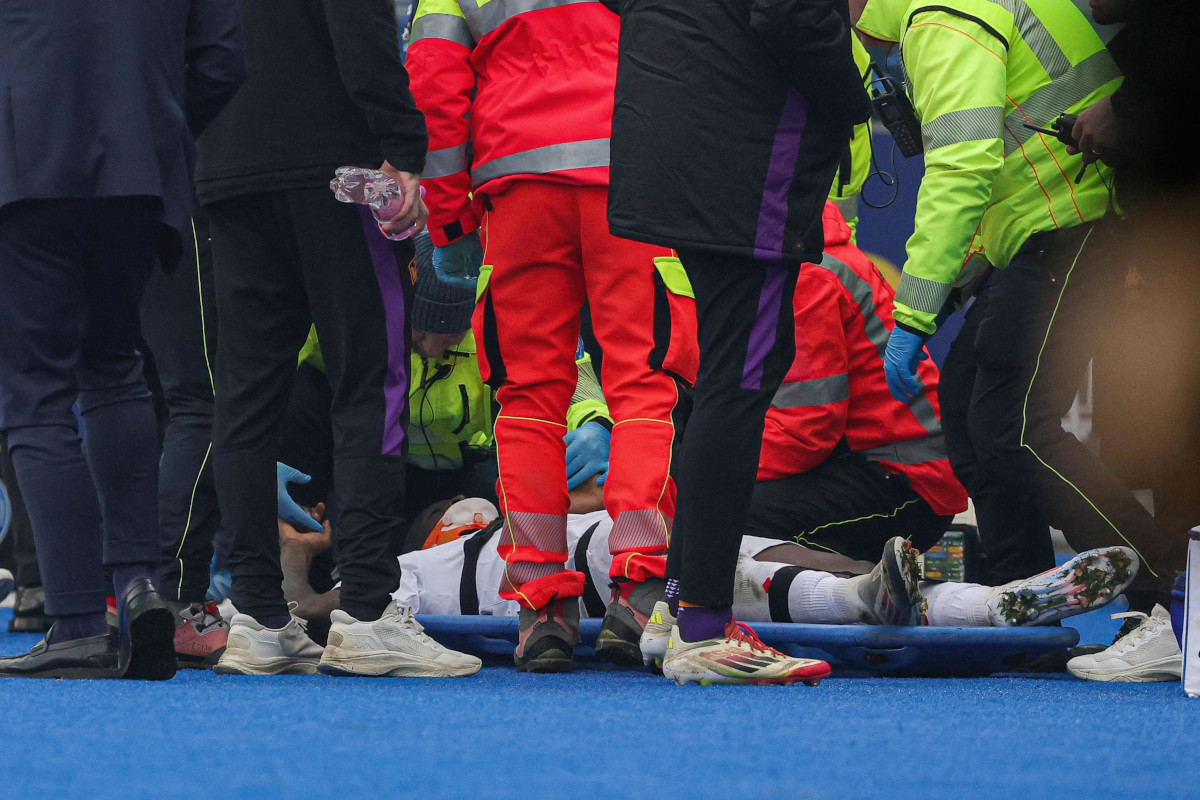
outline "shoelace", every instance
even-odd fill
[[[759,639],[754,631],[744,623],[732,620],[727,626],[725,631],[727,642],[745,643],[754,651],[767,653],[782,657],[782,653],[766,645]]]
[[[407,628],[417,640],[422,641],[430,640],[423,627],[415,618],[410,607],[407,606],[400,609],[400,614],[398,619],[401,626]]]
[[[1156,626],[1150,623],[1158,621],[1143,612],[1130,611],[1111,614],[1111,619],[1124,619],[1128,621],[1123,625],[1128,625],[1133,622],[1133,626],[1129,631],[1122,628],[1112,646],[1123,651],[1131,649],[1137,644],[1149,637],[1152,631]]]
[[[290,601],[287,605],[291,619],[289,625],[294,624],[298,625],[307,636],[308,624],[308,620],[298,617],[295,612],[299,604],[295,601]]]

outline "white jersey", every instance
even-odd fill
[[[467,543],[482,533],[475,533],[435,547],[406,554],[399,558],[402,574],[400,586],[393,596],[399,607],[409,606],[417,614],[458,615],[463,613],[460,600]],[[576,560],[577,545],[591,531],[586,551],[587,572],[602,600],[607,603],[609,596],[609,569],[612,561],[608,541],[613,522],[607,512],[603,510],[581,515],[569,515],[567,523],[568,567],[583,568]],[[498,553],[500,534],[496,530],[480,550],[475,572],[475,585],[480,615],[517,616],[520,608],[516,602],[502,599],[499,592],[505,565]],[[782,543],[778,540],[746,536],[742,538],[741,552],[752,557],[768,547]],[[581,615],[588,616],[586,609],[581,602]]]

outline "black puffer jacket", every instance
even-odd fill
[[[623,17],[611,149],[610,229],[617,236],[678,248],[708,250],[772,260],[818,260],[823,246],[821,212],[839,162],[847,150],[852,126],[869,118],[871,108],[852,56],[845,0],[609,0]]]

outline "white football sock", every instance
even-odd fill
[[[867,576],[851,579],[841,578],[826,572],[806,570],[798,574],[789,588],[788,605],[793,622],[817,624],[854,624],[862,621],[862,615],[869,611],[858,595],[856,581]]]
[[[956,626],[987,627],[993,624],[990,619],[987,602],[994,588],[977,584],[953,582],[937,583],[921,582],[920,589],[928,604],[928,625],[933,626]]]

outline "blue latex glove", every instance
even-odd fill
[[[916,374],[919,363],[929,357],[923,348],[926,337],[920,336],[897,326],[891,333],[883,359],[886,381],[891,395],[899,402],[906,403],[919,391]]]
[[[592,421],[585,424],[565,435],[568,484],[568,490],[574,489],[594,475],[598,475],[597,484],[604,485],[609,468],[609,460],[611,433],[603,424]]]
[[[277,462],[277,516],[293,526],[297,531],[318,533],[322,531],[322,526],[298,504],[293,500],[288,491],[288,483],[306,484],[311,481],[311,477],[281,462]]]
[[[477,230],[443,247],[436,247],[433,252],[432,261],[436,275],[443,283],[457,287],[474,289],[479,276],[483,260],[483,252]]]

